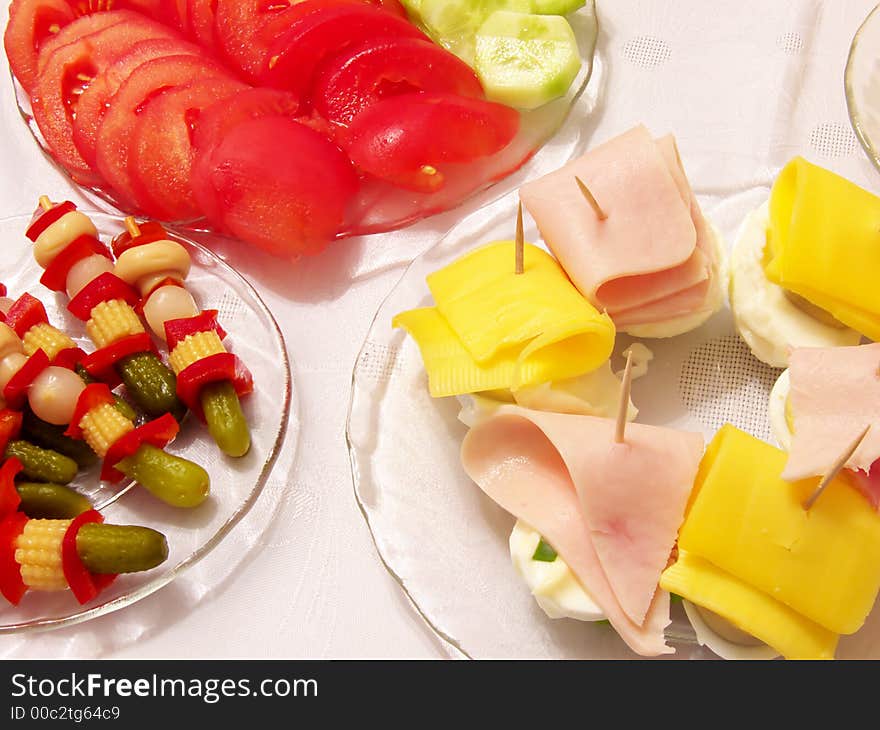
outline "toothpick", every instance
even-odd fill
[[[133,239],[140,236],[141,232],[136,220],[133,216],[129,216],[125,218],[124,223],[127,231]]]
[[[829,484],[834,480],[849,460],[858,449],[867,436],[871,428],[870,423],[857,439],[852,443],[843,456],[841,456],[831,469],[825,475],[817,488],[809,498],[803,505],[805,510],[810,510]]]
[[[524,243],[523,222],[522,203],[520,202],[518,206],[516,227],[515,248],[515,271],[516,275],[520,275],[524,273]]]
[[[628,354],[621,387],[614,439],[615,443],[624,443],[625,431],[627,420],[631,390],[632,380],[633,355],[631,349]]]
[[[53,205],[49,197],[45,195],[39,196],[39,206],[45,211],[52,209]]]
[[[582,194],[593,209],[600,222],[606,220],[608,216],[607,215],[600,206],[591,192],[584,182],[577,176],[574,177]]]

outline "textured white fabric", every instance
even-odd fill
[[[232,546],[216,551],[194,572],[130,609],[80,627],[24,638],[0,637],[0,656],[239,657],[438,657],[446,654],[380,564],[353,496],[343,432],[352,366],[375,309],[402,273],[405,263],[429,246],[464,213],[455,211],[400,233],[342,243],[321,257],[289,267],[230,248],[228,254],[262,292],[284,328],[299,390],[301,433],[296,464],[279,467],[271,488],[286,490],[278,512],[270,516],[258,508],[230,539],[246,552],[251,537],[257,543],[231,577],[220,580]],[[743,216],[765,198],[774,175],[792,155],[801,154],[870,188],[880,190],[880,178],[864,156],[848,123],[842,74],[851,37],[874,4],[871,0],[715,0],[599,0],[600,50],[607,62],[603,99],[590,120],[571,119],[568,124],[594,126],[593,139],[598,143],[642,121],[656,134],[675,132],[687,172],[707,213],[730,240]],[[38,150],[16,109],[10,81],[3,83],[0,111],[4,133],[0,151],[0,216],[29,213],[38,194],[81,199]],[[697,364],[715,355],[710,352],[691,356]],[[718,342],[721,352],[737,349],[731,342]]]

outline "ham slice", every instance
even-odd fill
[[[869,424],[871,429],[860,447],[846,465],[851,470],[860,470],[866,477],[874,462],[880,457],[880,343],[854,347],[822,348],[797,348],[790,355],[790,400],[794,429],[789,458],[782,475],[784,479],[792,481],[814,476],[824,475]],[[867,485],[870,480],[862,479],[859,484]]]
[[[599,309],[607,311],[619,329],[666,321],[713,308],[711,289],[715,259],[712,235],[687,180],[673,136],[654,140],[644,126],[639,126],[598,147],[556,171],[521,187],[520,197],[537,224],[542,236],[580,291]],[[576,176],[586,184],[607,216],[604,221],[598,218],[577,187]]]
[[[627,644],[637,653],[648,656],[671,652],[664,642],[663,630],[669,622],[669,595],[656,588],[675,542],[703,450],[703,436],[637,424],[628,424],[626,444],[613,443],[613,421],[594,417],[532,411],[516,406],[503,406],[470,430],[462,445],[462,463],[469,476],[501,507],[536,528],[564,559]]]

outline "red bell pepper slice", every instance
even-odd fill
[[[28,330],[35,325],[48,322],[48,316],[42,303],[30,294],[24,292],[12,305],[6,315],[6,322],[16,333],[19,337],[23,337]]]
[[[154,285],[143,295],[138,303],[135,307],[135,311],[140,315],[143,316],[145,305],[154,292],[163,287],[168,286],[174,286],[182,288],[186,288],[183,282],[177,279],[170,277],[165,277]]]
[[[8,293],[6,285],[2,283],[0,283],[0,296],[6,297],[7,293]]]
[[[23,419],[23,414],[19,411],[15,411],[8,408],[5,408],[0,411],[0,453],[4,453],[8,442],[17,438],[20,433]]]
[[[133,237],[127,231],[120,234],[114,238],[111,244],[114,254],[117,258],[126,250],[155,241],[168,239],[168,235],[165,229],[160,223],[153,221],[149,221],[139,225],[140,235]]]
[[[79,396],[69,425],[64,435],[80,440],[83,436],[79,424],[84,415],[93,409],[105,404],[113,404],[114,400],[112,392],[106,383],[93,383],[85,387]]]
[[[122,460],[136,453],[142,444],[146,443],[159,448],[163,448],[179,433],[179,424],[169,412],[162,416],[139,427],[127,433],[110,446],[106,455],[102,466],[101,479],[112,482],[120,481],[125,476],[114,467]]]
[[[72,347],[59,351],[52,363],[53,366],[74,370],[79,363],[81,363],[87,354],[79,347]]]
[[[193,317],[169,320],[164,323],[166,338],[169,351],[171,351],[188,336],[199,332],[216,331],[221,340],[225,338],[227,334],[217,321],[218,310],[204,310],[199,314]]]
[[[0,469],[0,520],[5,519],[8,515],[16,512],[21,502],[20,496],[16,488],[14,480],[15,476],[24,468],[21,463],[16,457],[11,457],[5,461]]]
[[[66,214],[76,210],[76,205],[70,201],[65,201],[44,212],[43,208],[38,208],[26,232],[26,236],[34,243],[41,233]]]
[[[132,354],[146,352],[155,351],[155,346],[150,335],[145,332],[124,337],[103,348],[97,350],[83,358],[82,364],[88,373],[97,379],[106,381],[115,380],[114,365],[122,358]]]
[[[21,576],[20,566],[15,559],[17,541],[29,519],[23,512],[16,511],[10,514],[0,522],[0,592],[12,605],[18,605],[27,590]]]
[[[41,284],[54,291],[65,291],[67,278],[71,268],[77,263],[86,257],[97,254],[110,259],[110,254],[106,246],[93,236],[87,235],[82,235],[66,246],[47,267],[40,279]]]
[[[177,396],[203,423],[205,419],[200,400],[201,392],[205,385],[214,382],[231,382],[237,394],[243,396],[253,391],[253,376],[237,356],[231,353],[219,353],[202,359],[192,364],[179,373],[177,377]]]
[[[121,279],[111,272],[105,272],[94,279],[88,284],[68,303],[67,308],[74,316],[83,321],[88,320],[94,307],[103,302],[118,299],[122,299],[132,306],[136,305],[140,298],[137,292]]]
[[[62,540],[62,568],[68,584],[74,596],[80,604],[84,604],[92,600],[118,576],[114,574],[91,574],[82,562],[77,551],[76,539],[80,529],[83,525],[93,523],[103,523],[103,516],[94,509],[81,514],[72,520]]]
[[[50,366],[49,358],[43,350],[39,349],[31,356],[27,360],[14,376],[10,379],[3,391],[3,396],[10,408],[20,410],[24,405],[27,398],[27,390],[40,373]]]

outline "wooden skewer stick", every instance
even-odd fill
[[[516,227],[515,246],[515,271],[516,275],[520,275],[524,273],[524,243],[523,220],[522,203],[520,202],[518,206]]]
[[[45,211],[49,210],[54,206],[48,196],[43,195],[39,197],[39,206]]]
[[[133,239],[140,236],[141,232],[136,220],[133,216],[127,216],[124,221],[125,226],[127,231]]]
[[[601,222],[608,218],[607,214],[602,209],[589,189],[583,181],[577,176],[574,177],[583,196],[593,209],[596,215]]]
[[[837,476],[849,460],[858,449],[867,436],[871,428],[870,423],[861,434],[850,446],[823,478],[817,488],[809,498],[804,502],[803,506],[805,510],[810,510],[811,508],[827,487]]]
[[[620,397],[617,415],[614,441],[617,443],[624,443],[626,425],[629,408],[632,380],[633,355],[631,349],[627,356],[626,365],[621,385]]]

